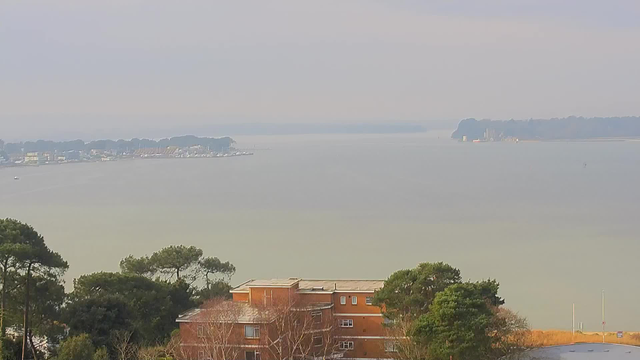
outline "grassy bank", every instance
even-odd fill
[[[561,345],[565,345],[575,343],[598,343],[602,342],[602,333],[582,333],[576,332],[573,336],[571,331],[548,330],[550,331],[532,330],[528,340],[528,346],[535,347],[539,347]],[[624,332],[622,338],[618,338],[616,332],[609,332],[605,333],[605,343],[622,344],[640,346],[640,333],[636,332]]]

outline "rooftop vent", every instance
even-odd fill
[[[320,286],[316,287],[313,287],[312,290],[315,291],[323,291],[324,289],[324,287]]]

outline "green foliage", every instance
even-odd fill
[[[461,279],[459,270],[439,261],[438,263],[421,263],[415,269],[401,270],[394,273],[385,281],[383,288],[376,292],[373,304],[384,307],[386,316],[393,318],[406,315],[415,318],[427,312],[432,302],[437,294],[453,284],[460,283]]]
[[[192,246],[187,247],[183,245],[176,246],[171,246],[164,248],[159,251],[154,253],[149,259],[151,264],[160,272],[171,276],[175,275],[177,280],[181,279],[181,275],[189,278],[195,280],[194,274],[184,274],[187,272],[196,268],[203,254],[202,250]]]
[[[119,330],[128,330],[132,328],[131,320],[133,314],[128,305],[127,301],[119,295],[104,295],[81,299],[70,303],[65,310],[64,318],[70,329],[70,335],[77,335],[85,334],[91,337],[94,344],[101,347],[109,345],[110,338],[112,331]]]
[[[198,298],[198,302],[203,303],[210,299],[223,298],[231,299],[232,297],[230,292],[232,288],[227,282],[223,281],[216,281],[216,282],[209,284],[209,286],[204,288],[197,292]]]
[[[169,280],[174,279],[177,281],[184,280],[190,283],[193,283],[198,280],[204,280],[205,287],[208,288],[221,281],[230,279],[236,270],[235,266],[228,261],[222,262],[218,257],[209,257],[203,258],[203,251],[195,246],[174,245],[162,249],[154,253],[149,257],[145,256],[137,258],[131,255],[123,259],[120,263],[121,273],[151,277],[159,273],[166,276]]]
[[[59,353],[57,359],[60,360],[89,360],[93,358],[94,354],[94,347],[90,338],[87,334],[82,334],[77,336],[71,337],[61,343]]]
[[[20,324],[19,312],[24,312],[23,327],[36,334],[50,336],[54,341],[61,333],[62,329],[59,322],[60,309],[65,297],[61,278],[68,267],[67,262],[57,253],[48,248],[43,237],[30,226],[13,219],[0,220],[0,255],[2,286],[1,305],[1,327],[3,336],[7,326]]]
[[[1,345],[0,354],[0,360],[15,360],[21,358],[22,346],[21,340],[8,337],[3,337],[0,341]]]
[[[200,260],[199,264],[205,277],[206,286],[209,287],[212,283],[216,283],[209,276],[219,274],[226,278],[230,278],[234,274],[236,270],[235,266],[228,261],[223,263],[219,258],[215,257],[207,257]]]
[[[63,305],[66,298],[65,290],[61,280],[57,278],[49,278],[36,274],[31,278],[30,285],[31,300],[30,305],[31,312],[30,317],[31,329],[35,334],[47,336],[52,342],[56,343],[64,334],[64,328],[61,322],[62,310]],[[19,286],[12,291],[8,296],[7,324],[11,326],[16,325],[21,326],[23,319],[25,289],[24,285],[26,282],[25,276],[23,275],[16,280]]]
[[[50,250],[45,243],[44,238],[39,234],[30,226],[26,224],[15,221],[17,220],[5,219],[5,225],[13,226],[13,236],[19,236],[11,238],[19,243],[12,243],[12,255],[25,266],[31,264],[36,267],[34,270],[38,269],[44,272],[55,272],[68,269],[68,263],[57,253]]]
[[[107,350],[106,347],[101,347],[97,349],[96,350],[92,358],[92,360],[109,360],[109,355]]]
[[[47,247],[42,236],[29,225],[10,219],[0,220],[0,278],[2,282],[2,329],[7,326],[22,325],[25,303],[28,303],[29,330],[38,335],[44,335],[54,342],[63,337],[65,324],[69,326],[71,338],[61,346],[59,359],[90,358],[86,343],[100,347],[95,356],[104,359],[105,352],[118,353],[124,343],[122,334],[126,334],[127,352],[141,344],[160,343],[168,340],[177,326],[175,321],[179,314],[196,305],[196,299],[229,294],[230,286],[222,279],[228,279],[235,271],[235,267],[214,257],[202,258],[202,250],[192,246],[171,246],[161,250],[148,257],[136,258],[129,256],[120,263],[123,273],[111,273],[103,272],[80,276],[74,283],[74,291],[67,296],[61,279],[68,265],[60,255]],[[4,339],[2,356],[11,356],[15,352],[20,352],[21,342],[13,342]],[[200,291],[192,282],[198,279],[205,279],[206,287]],[[172,282],[150,277],[158,273],[167,275]]]
[[[72,300],[67,309],[67,317],[71,323],[75,312],[91,315],[111,314],[110,318],[101,323],[115,322],[96,335],[102,340],[95,345],[106,345],[109,334],[108,330],[134,330],[137,339],[150,343],[166,340],[171,332],[176,326],[175,320],[180,313],[194,306],[192,289],[186,282],[180,281],[173,283],[162,281],[155,281],[142,276],[127,274],[102,272],[82,276],[74,281],[74,291],[70,296]],[[95,333],[90,330],[91,323],[97,320],[91,320],[77,330],[89,333],[93,338]],[[107,305],[111,306],[117,313],[98,310]],[[111,300],[106,304],[101,301],[107,298]]]
[[[420,317],[417,321],[412,335],[415,341],[426,346],[430,355],[430,359],[439,360],[446,360],[452,355],[454,359],[469,360],[478,360],[487,359],[491,353],[493,340],[488,331],[493,322],[493,314],[492,309],[486,300],[483,285],[476,283],[462,283],[449,286],[443,291],[437,294],[428,312]]]
[[[144,276],[153,276],[156,272],[156,270],[147,257],[136,258],[130,255],[120,261],[120,268],[123,273]]]
[[[497,307],[505,304],[505,300],[498,296],[499,287],[499,283],[495,280],[490,279],[482,281],[475,283],[478,287],[481,294],[486,301],[488,301],[489,305]]]
[[[476,282],[461,282],[460,271],[444,263],[423,263],[414,269],[404,270],[393,273],[374,297],[374,304],[383,307],[386,316],[397,321],[388,327],[395,336],[408,338],[400,347],[400,357],[418,360],[426,358],[433,360],[446,360],[451,357],[457,360],[479,360],[498,359],[524,349],[524,336],[527,330],[526,320],[501,307],[505,300],[498,296],[499,283],[492,279]]]

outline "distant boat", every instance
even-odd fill
[[[587,167],[587,163],[585,162],[583,165],[584,169],[585,168]]]
[[[20,178],[16,176],[15,175],[14,180],[19,180]]]

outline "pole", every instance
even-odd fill
[[[575,332],[575,302],[572,306],[572,337],[574,336]]]
[[[602,342],[605,343],[605,326],[606,322],[605,317],[605,292],[606,291],[602,290]]]

